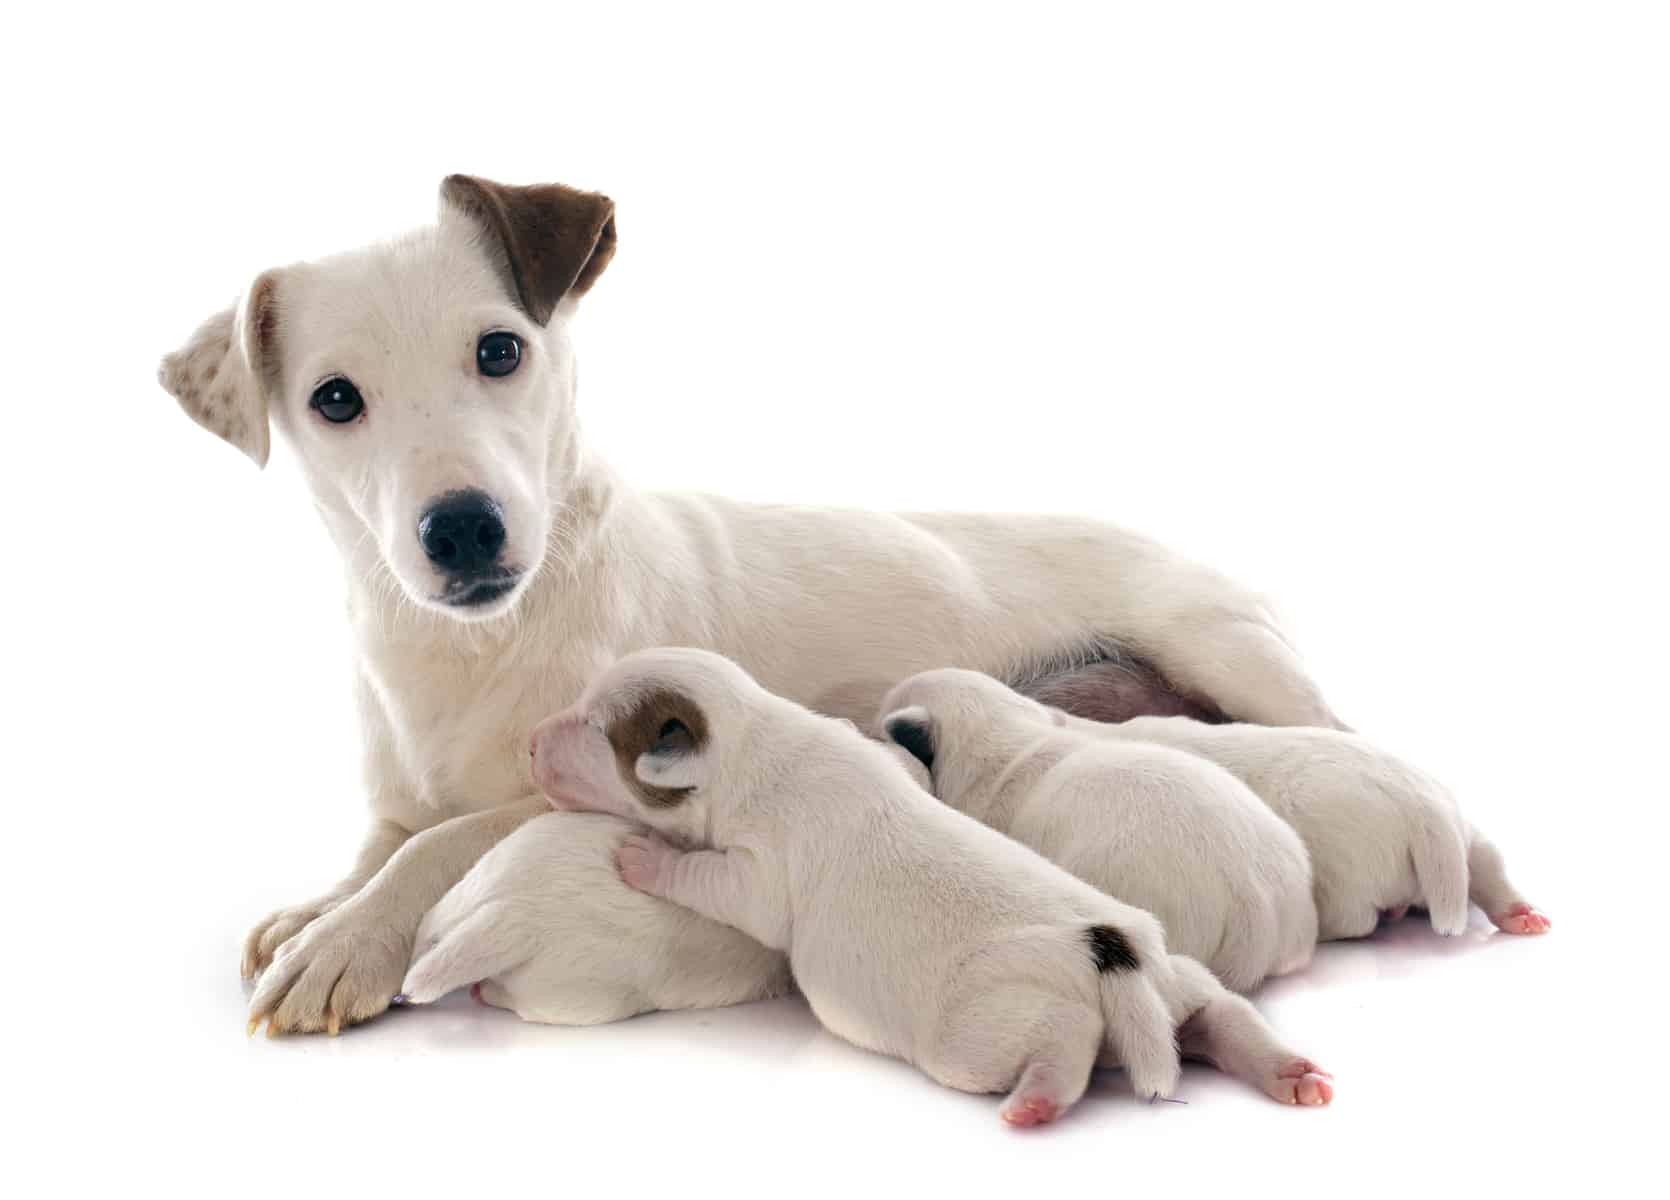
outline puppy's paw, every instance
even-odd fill
[[[1058,1108],[1054,1100],[1047,1096],[1035,1095],[1031,1096],[1012,1096],[1007,1099],[1000,1110],[1000,1116],[1004,1122],[1014,1127],[1027,1128],[1051,1122],[1058,1116]]]
[[[616,863],[622,879],[632,888],[653,895],[661,894],[666,872],[681,854],[678,850],[653,834],[634,834],[626,837],[616,851]]]
[[[244,980],[252,980],[268,966],[279,948],[317,919],[340,906],[346,897],[328,894],[308,902],[273,912],[250,929],[243,942],[239,972]]]
[[[1542,935],[1551,929],[1551,920],[1528,903],[1517,903],[1504,912],[1490,915],[1491,921],[1497,928],[1506,933],[1519,935]]]
[[[1333,1098],[1333,1081],[1331,1075],[1307,1059],[1294,1059],[1279,1064],[1265,1087],[1266,1092],[1280,1102],[1291,1105],[1322,1106],[1329,1104]]]
[[[251,1034],[265,1021],[269,1038],[286,1033],[338,1033],[342,1027],[364,1021],[384,1011],[401,988],[411,952],[411,934],[394,926],[379,914],[349,901],[314,921],[302,933],[286,942],[262,975],[250,1002],[248,1028]]]

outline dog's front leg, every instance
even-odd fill
[[[512,805],[447,821],[406,839],[363,887],[283,944],[261,978],[249,1005],[250,1032],[266,1020],[269,1036],[291,1032],[337,1032],[342,1026],[363,1021],[384,1011],[398,991],[409,963],[415,933],[425,913],[493,846],[525,822],[549,808],[542,796]]]
[[[267,967],[278,949],[318,918],[332,911],[354,895],[376,874],[411,835],[407,830],[389,821],[380,820],[373,822],[352,869],[341,881],[321,895],[301,904],[275,911],[251,928],[243,943],[240,969],[243,979],[252,980]]]

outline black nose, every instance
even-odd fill
[[[418,538],[431,562],[439,569],[452,575],[467,576],[483,572],[495,564],[503,548],[505,533],[501,509],[489,495],[475,489],[445,493],[422,515],[417,528]]]

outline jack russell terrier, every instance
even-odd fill
[[[604,196],[557,185],[511,186],[455,175],[442,182],[438,221],[387,244],[265,271],[162,362],[159,380],[192,419],[264,465],[274,429],[290,448],[345,566],[371,822],[356,860],[337,886],[258,922],[243,945],[242,974],[255,979],[249,1021],[272,1032],[334,1031],[382,1012],[400,989],[422,917],[498,841],[546,808],[529,775],[525,739],[542,716],[571,705],[587,681],[628,651],[667,643],[706,647],[736,659],[770,689],[828,714],[867,722],[894,681],[947,664],[982,670],[1090,719],[1182,714],[1274,725],[1339,726],[1265,602],[1227,579],[1144,538],[1099,521],[1068,517],[880,513],[742,503],[712,496],[637,491],[586,450],[577,418],[573,328],[577,306],[616,253],[615,205]]]

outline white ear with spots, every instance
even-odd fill
[[[202,324],[182,348],[164,358],[158,373],[159,381],[195,422],[240,449],[261,467],[267,463],[270,447],[268,391],[275,377],[276,273],[268,272],[258,278],[238,305],[214,315]]]

